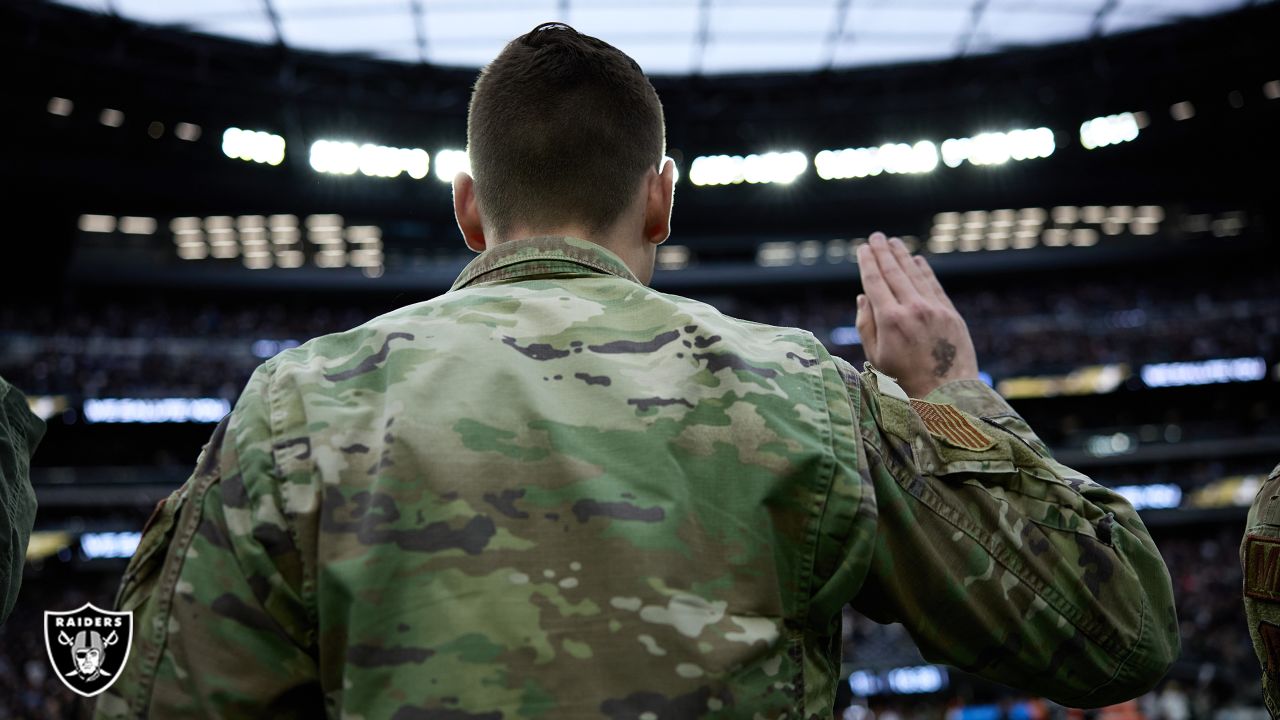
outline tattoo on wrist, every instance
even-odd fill
[[[945,339],[938,338],[931,353],[935,361],[934,375],[940,378],[945,377],[950,370],[954,362],[956,354],[956,347]]]

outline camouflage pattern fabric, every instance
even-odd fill
[[[952,383],[928,399],[971,411],[953,412],[988,440],[983,451],[948,444],[946,427],[933,435],[892,380],[833,358],[810,333],[727,318],[710,306],[646,288],[609,250],[573,238],[535,238],[503,244],[475,258],[448,293],[280,354],[262,365],[205,450],[191,479],[158,509],[124,578],[117,604],[136,611],[134,653],[124,675],[97,705],[97,717],[301,717],[490,720],[502,718],[829,718],[840,673],[840,608],[851,600],[878,619],[904,622],[927,656],[1069,703],[1098,706],[1132,696],[1154,684],[1178,652],[1169,574],[1137,515],[1121,497],[1054,462],[1016,413],[981,383]]]
[[[1248,625],[1255,650],[1262,667],[1263,699],[1272,717],[1280,719],[1280,464],[1261,486],[1249,512],[1246,532],[1241,547],[1241,561],[1244,579],[1243,596]]]
[[[37,508],[36,498],[29,477],[29,462],[45,432],[45,422],[30,411],[24,394],[0,377],[0,624],[6,619],[15,605],[19,591],[28,544]]]

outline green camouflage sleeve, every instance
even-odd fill
[[[911,399],[890,379],[869,368],[854,391],[863,393],[862,433],[879,512],[878,533],[868,578],[852,605],[878,622],[902,622],[926,657],[1072,706],[1093,707],[1115,703],[1144,693],[1161,678],[1180,650],[1169,574],[1143,523],[1124,498],[1053,460],[1025,422],[997,394],[978,381],[953,381],[931,394],[927,402]]]
[[[1261,486],[1248,514],[1247,529],[1240,549],[1243,574],[1243,597],[1249,630],[1256,654],[1262,667],[1263,699],[1273,718],[1280,718],[1280,501],[1280,465],[1279,464]]]
[[[36,511],[36,500],[29,478],[29,461],[45,431],[45,424],[31,412],[22,393],[0,378],[0,624],[8,616],[15,604],[20,586],[28,542]]]
[[[296,539],[285,521],[273,457],[274,434],[271,425],[271,366],[267,363],[254,374],[233,412],[222,421],[203,451],[191,479],[157,507],[125,575],[117,601],[118,609],[134,611],[133,651],[121,678],[98,700],[96,718],[178,717],[274,718],[323,716],[314,651],[313,608],[303,601],[307,576]]]

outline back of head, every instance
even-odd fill
[[[580,33],[561,23],[546,23],[507,44],[503,51],[481,72],[471,99],[468,121],[468,150],[480,207],[492,233],[504,240],[517,227],[536,232],[575,223],[597,233],[611,228],[633,200],[645,170],[659,167],[666,144],[661,104],[652,85],[632,59],[608,43]]]

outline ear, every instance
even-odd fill
[[[673,188],[675,179],[674,160],[664,157],[660,171],[646,178],[646,198],[644,235],[647,241],[656,245],[663,243],[669,237],[671,229],[671,216],[673,204]]]
[[[452,183],[454,208],[456,220],[465,242],[470,249],[478,253],[484,251],[487,246],[483,226],[478,207],[473,178],[464,172],[459,172],[454,178]]]

